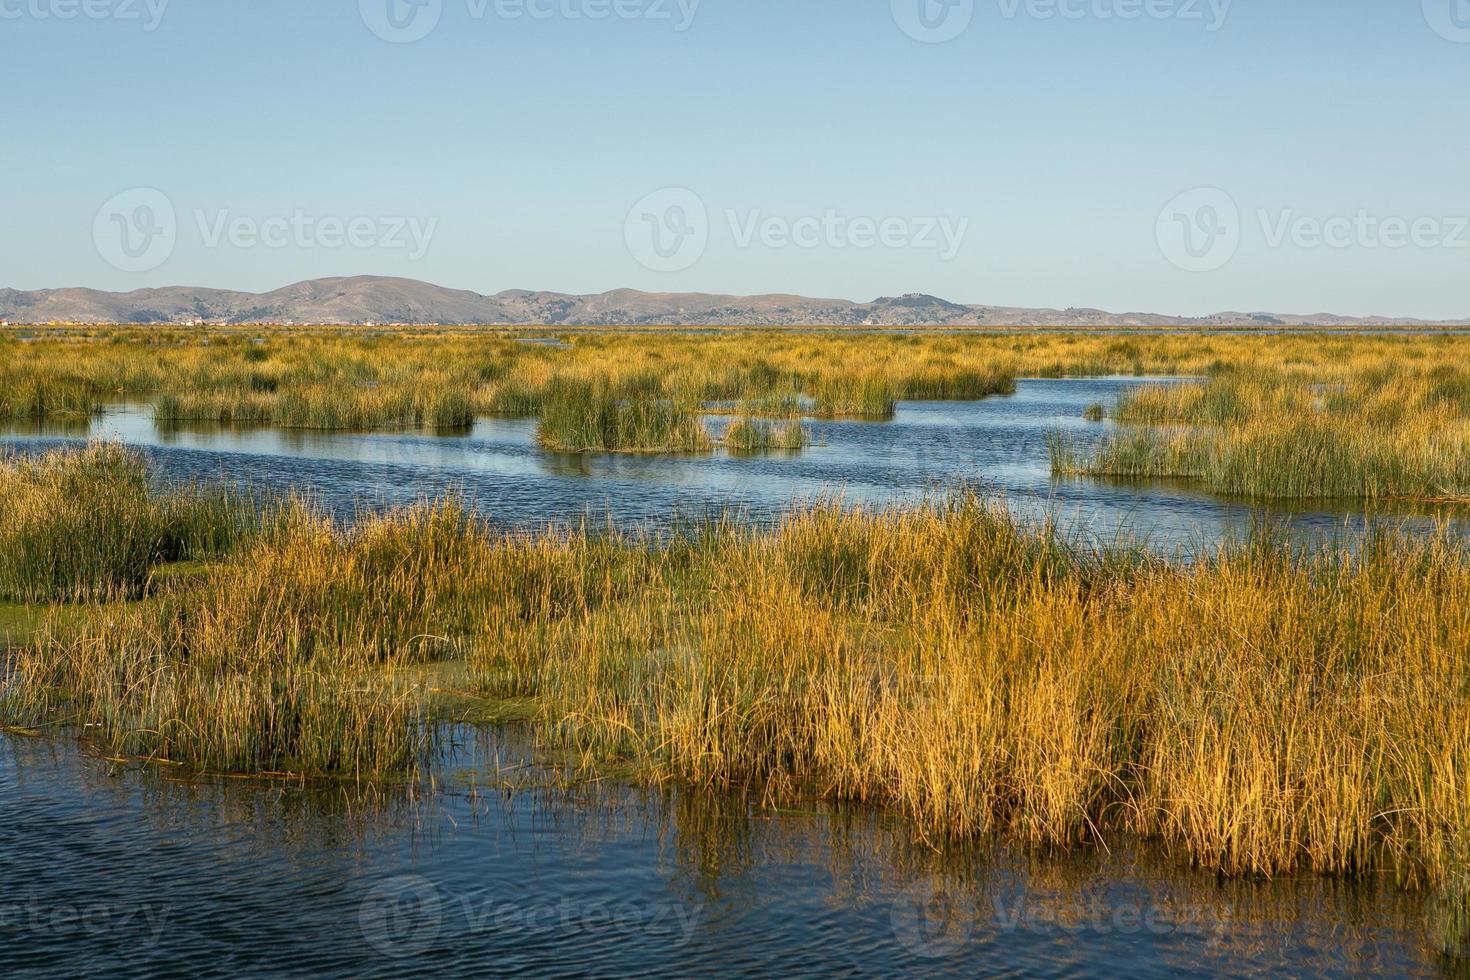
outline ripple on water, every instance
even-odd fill
[[[466,757],[438,775],[448,791],[421,797],[237,780],[190,782],[93,758],[66,742],[0,736],[0,974],[400,975],[404,972],[687,975],[711,973],[1158,976],[1186,973],[1434,973],[1422,901],[1380,889],[1314,881],[1223,884],[1142,854],[1041,861],[1007,853],[941,860],[907,846],[901,825],[851,812],[770,813],[719,801],[618,791],[473,797],[463,787],[489,776]],[[1180,486],[1051,480],[1044,437],[1058,427],[1085,441],[1107,429],[1081,420],[1088,404],[1111,401],[1139,379],[1021,382],[1015,396],[974,403],[903,403],[892,423],[812,422],[815,445],[796,456],[651,458],[551,456],[537,450],[534,421],[483,420],[469,435],[283,433],[269,430],[156,428],[146,408],[115,408],[82,430],[9,429],[3,442],[27,452],[101,436],[141,446],[167,479],[234,480],[270,489],[300,488],[349,519],[363,502],[385,507],[461,489],[498,525],[528,528],[593,516],[629,526],[729,508],[768,521],[796,502],[834,494],[856,504],[910,502],[961,481],[996,492],[1023,515],[1055,514],[1064,532],[1105,540],[1128,528],[1166,551],[1246,529],[1258,511]],[[1301,534],[1341,529],[1345,513],[1299,509],[1285,516]],[[494,756],[494,735],[476,734],[478,759]]]
[[[1093,403],[1111,404],[1128,388],[1150,379],[1021,380],[1014,395],[975,402],[903,402],[893,422],[810,421],[814,444],[796,455],[651,457],[549,454],[538,449],[534,420],[481,420],[469,434],[450,436],[408,433],[354,434],[212,427],[157,427],[145,406],[116,406],[84,428],[58,431],[45,426],[0,430],[0,444],[25,452],[93,437],[140,445],[167,479],[236,481],[275,490],[288,486],[308,493],[347,519],[362,506],[394,506],[453,491],[465,491],[491,520],[504,527],[525,528],[592,518],[625,526],[664,525],[675,518],[731,511],[758,522],[771,522],[794,504],[835,496],[853,504],[877,506],[915,501],[961,483],[994,493],[1025,518],[1054,517],[1062,532],[1098,542],[1137,536],[1159,551],[1195,549],[1247,531],[1262,511],[1244,502],[1223,499],[1183,484],[1056,480],[1051,477],[1046,437],[1059,429],[1084,446],[1109,431],[1109,425],[1086,422],[1082,412]],[[1277,508],[1276,520],[1305,537],[1339,534],[1362,518],[1357,509],[1314,506]],[[1427,528],[1433,518],[1421,510],[1409,510],[1393,518]]]
[[[1121,852],[1042,860],[1006,851],[941,858],[908,844],[902,826],[878,816],[813,806],[803,813],[756,810],[729,800],[618,788],[490,793],[484,761],[504,750],[490,733],[474,733],[471,748],[441,771],[441,793],[414,795],[238,780],[190,781],[84,756],[71,743],[0,736],[0,972],[78,975],[400,975],[406,972],[562,975],[847,974],[1165,976],[1183,973],[1432,973],[1436,963],[1420,931],[1423,909],[1414,899],[1383,889],[1316,881],[1229,883],[1176,868],[1151,855]]]

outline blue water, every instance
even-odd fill
[[[1037,858],[1007,851],[938,856],[914,845],[901,820],[813,804],[793,813],[700,796],[644,793],[615,786],[535,789],[505,733],[469,730],[435,770],[433,787],[369,789],[333,784],[182,778],[166,770],[104,760],[77,742],[0,734],[0,976],[796,975],[1091,976],[1436,974],[1447,967],[1433,938],[1434,900],[1310,878],[1279,882],[1222,882],[1149,852]],[[534,422],[485,420],[465,435],[293,433],[231,429],[159,430],[146,408],[116,408],[82,429],[11,429],[0,442],[19,452],[107,437],[142,447],[166,479],[224,480],[309,493],[342,515],[461,490],[496,524],[520,528],[592,518],[638,527],[731,508],[758,522],[821,496],[874,506],[915,501],[964,483],[994,494],[1025,516],[1053,516],[1067,533],[1095,541],[1130,533],[1164,549],[1201,547],[1251,525],[1257,510],[1185,487],[1052,481],[1045,434],[1059,429],[1084,442],[1108,430],[1081,419],[1087,405],[1114,400],[1132,380],[1022,381],[1015,396],[976,403],[904,403],[892,423],[812,422],[815,445],[795,455],[636,458],[551,456],[536,448]],[[1333,534],[1361,518],[1350,511],[1305,507],[1282,515],[1299,532]]]
[[[1441,965],[1424,935],[1425,903],[1384,890],[1311,881],[1225,883],[1146,855],[1124,853],[1041,859],[1008,852],[940,857],[911,846],[901,824],[872,815],[812,806],[798,812],[763,810],[728,800],[602,787],[503,792],[492,760],[501,747],[485,732],[441,767],[438,791],[365,793],[348,787],[235,780],[186,780],[90,756],[68,742],[0,738],[0,976],[702,976],[706,975],[1160,977],[1199,973],[1227,975],[1431,975]]]
[[[0,430],[0,447],[34,450],[90,438],[118,440],[144,448],[160,472],[173,479],[218,480],[306,492],[346,518],[365,506],[397,506],[452,491],[465,492],[491,521],[511,529],[592,519],[627,526],[659,526],[674,520],[732,511],[754,522],[770,522],[794,506],[833,496],[855,506],[907,504],[963,484],[987,492],[1028,518],[1051,518],[1065,533],[1093,543],[1135,537],[1164,552],[1204,548],[1228,535],[1243,535],[1264,511],[1245,502],[1225,500],[1189,486],[1052,479],[1046,437],[1055,430],[1084,445],[1108,432],[1111,425],[1085,422],[1082,412],[1093,403],[1112,404],[1124,390],[1149,379],[1119,378],[1079,380],[1024,380],[1014,396],[974,402],[903,402],[892,422],[810,421],[814,444],[797,454],[632,457],[608,455],[574,456],[545,453],[536,444],[535,420],[482,420],[467,435],[357,434],[204,427],[159,429],[145,406],[115,408],[81,429]],[[1314,505],[1276,508],[1276,517],[1303,535],[1334,536],[1362,523],[1360,511]],[[1399,518],[1427,526],[1433,512],[1412,511]]]

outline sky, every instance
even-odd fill
[[[307,278],[364,274],[405,276],[488,294],[504,289],[782,292],[862,300],[919,291],[966,303],[1192,314],[1229,310],[1468,318],[1470,302],[1470,0],[181,0],[0,0],[0,58],[6,77],[0,169],[0,287],[132,289],[176,284],[264,291]]]

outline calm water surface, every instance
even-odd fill
[[[483,420],[463,435],[319,433],[195,426],[159,428],[145,406],[117,407],[78,430],[0,428],[0,447],[32,451],[90,437],[117,440],[143,447],[161,473],[176,479],[222,480],[306,491],[346,518],[363,506],[401,505],[453,490],[465,491],[493,522],[509,528],[573,522],[589,517],[643,527],[732,510],[755,522],[770,521],[794,505],[832,497],[871,507],[910,502],[963,483],[994,494],[1024,516],[1055,518],[1065,532],[1104,543],[1128,534],[1164,551],[1198,547],[1247,530],[1262,512],[1245,502],[1228,501],[1187,486],[1052,479],[1046,445],[1047,433],[1057,431],[1084,445],[1110,431],[1111,423],[1089,423],[1081,417],[1091,403],[1112,404],[1125,389],[1151,379],[1023,380],[1014,396],[975,402],[903,402],[893,422],[819,421],[809,423],[815,444],[797,454],[734,457],[723,452],[683,457],[574,456],[545,453],[537,447],[535,420]],[[1334,535],[1362,522],[1358,509],[1315,506],[1283,508],[1275,515],[1303,534]],[[1395,518],[1427,525],[1428,515],[1415,511]]]
[[[183,780],[90,756],[71,743],[0,737],[0,975],[217,976],[265,975],[826,976],[1093,976],[1434,974],[1442,969],[1422,930],[1435,910],[1392,891],[1317,881],[1225,883],[1143,854],[1031,859],[1008,852],[939,858],[908,845],[903,826],[876,816],[837,810],[768,811],[723,800],[618,790],[497,790],[494,735],[480,732],[440,767],[437,792],[385,791],[367,798],[352,789],[234,780]]]
[[[358,789],[243,780],[193,780],[100,758],[71,741],[0,735],[0,976],[459,975],[855,975],[1175,976],[1182,973],[1434,975],[1448,968],[1431,936],[1434,900],[1308,878],[1285,882],[1221,882],[1150,853],[1043,859],[1006,852],[938,857],[913,847],[901,823],[878,815],[817,807],[777,812],[728,801],[618,789],[504,791],[508,761],[520,757],[492,731],[462,732],[436,771],[434,789]],[[23,452],[100,436],[140,445],[168,478],[240,481],[271,489],[303,488],[343,515],[459,489],[500,526],[525,527],[597,517],[636,526],[733,508],[760,522],[823,495],[873,505],[913,501],[962,481],[996,493],[1027,516],[1054,515],[1070,532],[1107,541],[1127,529],[1164,548],[1203,546],[1250,525],[1255,511],[1187,488],[1052,481],[1044,441],[1052,429],[1096,439],[1107,427],[1081,421],[1082,411],[1139,380],[1024,381],[1014,397],[970,404],[904,403],[893,423],[813,423],[816,445],[794,456],[661,458],[559,457],[537,450],[533,422],[485,421],[461,436],[316,434],[214,429],[158,430],[145,408],[116,409],[81,430],[8,431],[0,443]],[[1351,523],[1351,512],[1312,508],[1285,515],[1298,531],[1331,534]]]

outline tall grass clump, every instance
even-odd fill
[[[796,452],[805,447],[808,437],[806,429],[799,416],[776,421],[749,414],[743,414],[732,421],[725,430],[723,443],[729,451],[739,453],[756,453],[774,451]]]
[[[1353,551],[1302,552],[1264,535],[1187,566],[1121,552],[1088,555],[970,498],[908,512],[860,513],[826,506],[791,516],[775,531],[728,528],[702,537],[678,572],[609,605],[566,610],[510,643],[485,643],[470,661],[491,691],[535,694],[556,737],[594,768],[612,760],[656,779],[749,793],[773,801],[817,796],[894,807],[932,841],[993,835],[1045,847],[1092,846],[1132,834],[1156,840],[1202,866],[1233,875],[1310,871],[1355,877],[1386,869],[1406,886],[1438,887],[1468,870],[1470,807],[1459,778],[1469,760],[1470,560],[1454,539],[1380,537]]]
[[[139,455],[112,445],[94,444],[80,451],[57,451],[38,458],[17,458],[0,463],[0,599],[26,603],[130,597],[139,594],[157,564],[207,558],[225,553],[251,532],[258,522],[257,506],[244,495],[218,489],[154,490],[145,463]]]
[[[62,373],[27,373],[8,366],[0,369],[0,419],[23,420],[72,420],[89,418],[99,410],[101,401],[97,384],[87,379]]]
[[[541,405],[539,443],[548,450],[573,453],[592,452],[650,453],[709,451],[713,442],[695,410],[665,397],[648,378],[619,385],[601,377],[592,379],[561,378],[552,383]]]
[[[41,721],[60,716],[104,741],[113,752],[229,772],[276,771],[371,776],[410,771],[422,762],[432,733],[423,686],[400,677],[397,669],[454,653],[478,607],[467,600],[462,582],[484,549],[477,527],[455,506],[425,507],[393,517],[366,520],[350,533],[298,502],[233,561],[215,564],[190,588],[140,605],[105,609],[83,622],[45,633],[20,652],[10,711]]]
[[[1447,530],[1416,538],[1382,531],[1349,548],[1301,549],[1265,530],[1187,563],[1122,549],[1086,550],[963,492],[912,508],[866,512],[829,503],[796,510],[771,529],[719,521],[650,537],[584,530],[495,533],[455,499],[339,524],[298,503],[194,583],[47,628],[10,658],[6,718],[82,726],[111,751],[230,771],[290,771],[381,777],[415,770],[431,743],[436,702],[422,665],[456,662],[485,697],[529,699],[544,738],[584,766],[779,801],[817,797],[886,807],[904,815],[924,841],[1001,838],[1039,847],[1095,847],[1142,836],[1201,866],[1231,875],[1388,873],[1401,885],[1449,894],[1470,868],[1470,801],[1462,785],[1470,755],[1470,554]]]
[[[5,716],[24,725],[59,726],[82,732],[111,753],[230,773],[288,772],[315,775],[385,776],[415,769],[423,759],[431,734],[423,689],[388,672],[362,670],[345,657],[291,658],[290,644],[271,646],[280,635],[222,637],[215,633],[211,617],[224,611],[201,590],[132,606],[105,609],[78,625],[72,623],[45,629],[13,654],[9,692],[0,705]]]
[[[274,421],[275,407],[274,400],[268,395],[252,392],[231,392],[227,393],[164,393],[154,399],[154,419],[160,423],[202,422],[225,425],[269,425]]]
[[[817,378],[810,386],[814,402],[812,413],[820,417],[886,420],[894,417],[898,398],[897,387],[892,380],[879,373],[874,372],[857,375],[827,375]]]
[[[239,425],[271,425],[279,428],[354,431],[406,429],[463,429],[473,424],[475,413],[472,395],[464,388],[430,385],[422,389],[345,387],[338,385],[305,385],[280,392],[240,391],[161,395],[154,400],[154,417],[161,422],[202,422]]]
[[[386,777],[419,769],[433,745],[436,701],[416,667],[464,658],[491,637],[529,634],[566,612],[598,607],[600,597],[630,589],[665,559],[587,536],[512,537],[494,534],[458,501],[446,500],[361,519],[349,528],[297,501],[281,504],[271,524],[229,560],[214,563],[185,585],[140,603],[105,605],[47,628],[14,654],[3,714],[21,724],[75,726],[119,755],[160,759],[214,771]]]
[[[1463,397],[1470,376],[1442,367],[1427,370],[1394,363],[1349,366],[1336,372],[1226,372],[1206,382],[1140,388],[1125,395],[1114,414],[1125,427],[1100,443],[1091,454],[1053,453],[1055,472],[1133,478],[1177,477],[1194,480],[1219,493],[1266,499],[1462,500],[1470,497],[1470,399]]]
[[[981,367],[959,367],[951,359],[937,363],[926,363],[902,373],[896,380],[898,397],[905,400],[978,400],[996,395],[1014,394],[1017,385],[1014,369],[1007,365],[992,364]]]

